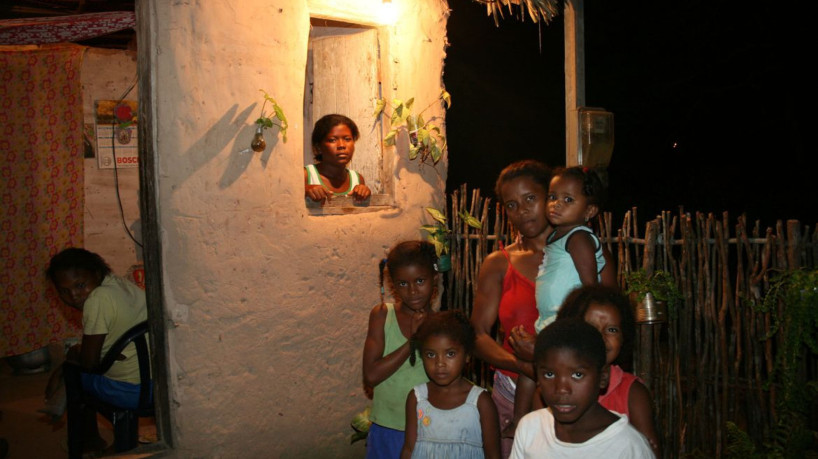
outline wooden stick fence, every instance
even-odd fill
[[[599,216],[595,229],[616,259],[619,284],[625,289],[626,273],[641,269],[650,274],[659,269],[671,274],[682,294],[684,300],[666,324],[638,325],[634,364],[635,372],[652,391],[657,428],[662,437],[664,457],[696,456],[721,457],[726,453],[726,421],[734,422],[754,439],[767,438],[776,419],[776,387],[764,388],[775,366],[776,351],[786,333],[778,333],[771,339],[766,339],[773,325],[772,312],[758,313],[751,305],[757,304],[769,287],[770,274],[776,270],[815,269],[818,258],[818,233],[794,220],[779,223],[763,232],[759,221],[750,226],[743,215],[732,225],[726,212],[719,218],[712,214],[664,212],[646,224],[644,233],[638,233],[637,208],[627,212],[615,234],[611,213]],[[469,195],[465,185],[452,194],[448,217],[454,237],[452,243],[452,268],[447,277],[446,306],[470,314],[480,265],[485,256],[514,237],[501,210],[476,190]],[[486,387],[491,385],[490,369],[478,362],[471,368],[473,381]],[[818,379],[816,357],[805,354],[803,377],[809,382]],[[471,228],[458,217],[458,212],[465,210],[482,222],[482,230]]]

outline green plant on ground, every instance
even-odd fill
[[[766,292],[757,303],[753,303],[753,309],[758,313],[770,315],[771,325],[768,333],[761,340],[776,339],[774,365],[764,385],[765,391],[775,387],[775,419],[769,434],[757,442],[735,424],[727,422],[728,440],[726,447],[726,457],[739,459],[818,457],[816,446],[818,434],[810,424],[810,417],[815,409],[818,398],[818,380],[806,380],[804,368],[807,364],[806,353],[818,354],[818,270],[790,270],[773,273]]]
[[[439,210],[432,207],[426,207],[425,209],[432,217],[437,222],[432,225],[423,225],[420,229],[428,232],[427,240],[436,246],[435,247],[438,258],[442,255],[450,253],[450,240],[452,231],[447,227],[447,219],[444,213]],[[465,211],[458,212],[458,214],[468,226],[478,229],[482,228],[481,222]]]
[[[349,437],[350,445],[360,440],[366,439],[371,423],[369,417],[371,410],[371,406],[367,406],[364,410],[353,417],[351,421],[351,426],[354,432]]]
[[[451,105],[451,97],[447,91],[442,90],[437,99],[417,114],[413,114],[414,97],[406,100],[394,99],[390,106],[393,112],[387,113],[386,109],[388,104],[385,99],[376,99],[375,104],[374,118],[378,118],[382,113],[390,118],[390,130],[384,139],[385,146],[395,146],[400,131],[405,131],[409,140],[409,160],[420,158],[421,163],[437,164],[447,150],[446,139],[440,128],[433,122],[434,118],[424,119],[423,113],[436,103],[442,102],[447,110]]]
[[[752,439],[748,434],[738,427],[735,423],[729,421],[726,423],[727,433],[727,444],[725,448],[725,456],[729,458],[754,459],[760,459],[764,456],[759,454]]]
[[[772,321],[770,330],[763,340],[776,339],[774,367],[765,385],[765,391],[775,386],[776,390],[775,404],[776,418],[769,437],[762,440],[763,457],[777,458],[802,457],[818,457],[815,445],[818,433],[810,427],[809,421],[818,399],[818,380],[805,380],[803,369],[806,364],[805,353],[818,354],[818,270],[790,270],[780,272],[772,276],[768,290],[754,308],[758,313],[769,313]]]

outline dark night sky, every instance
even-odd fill
[[[768,226],[776,219],[797,218],[811,225],[818,221],[818,199],[814,199],[814,175],[806,145],[812,126],[805,117],[808,94],[807,68],[815,49],[807,40],[809,15],[759,2],[613,2],[609,0],[585,0],[586,106],[602,107],[614,113],[616,142],[610,172],[610,201],[607,207],[619,219],[629,207],[638,206],[641,220],[664,210],[676,211],[681,204],[688,211],[744,213]],[[513,160],[535,157],[551,165],[564,165],[564,96],[562,15],[546,27],[506,16],[498,29],[483,7],[472,0],[451,0],[444,82],[454,104],[446,115],[450,163],[448,185],[450,191],[464,182],[490,195],[498,172]]]

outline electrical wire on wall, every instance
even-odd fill
[[[136,240],[126,222],[120,192],[116,152],[116,131],[118,124],[115,115],[112,119],[112,133],[111,138],[112,146],[113,166],[115,185],[116,196],[122,224],[127,234],[134,243],[141,248],[143,248],[142,243]],[[138,74],[131,84],[118,100],[114,106],[115,107],[122,103],[128,95],[133,90],[137,83],[138,79]]]

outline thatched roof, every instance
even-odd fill
[[[487,9],[487,14],[492,15],[495,21],[495,24],[499,26],[499,19],[504,17],[503,9],[508,10],[509,15],[513,16],[518,15],[522,21],[527,15],[535,24],[541,20],[548,24],[559,12],[559,0],[474,0],[474,1],[485,5]]]

